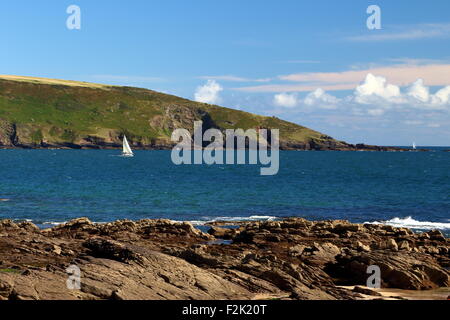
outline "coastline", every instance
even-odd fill
[[[277,221],[232,221],[236,228],[228,228],[225,223],[214,222],[207,232],[202,232],[189,223],[166,220],[124,220],[101,224],[94,224],[86,218],[79,218],[43,231],[30,222],[15,223],[10,220],[0,220],[0,299],[31,299],[54,300],[79,299],[139,299],[160,300],[274,299],[315,300],[414,299],[414,295],[400,290],[411,290],[423,293],[419,298],[433,298],[433,290],[446,291],[450,285],[450,241],[437,230],[417,234],[408,229],[382,225],[355,224],[340,220],[312,222],[301,218],[289,218]],[[367,267],[371,265],[378,265],[381,271],[383,297],[373,290],[361,290],[367,280]],[[74,264],[81,269],[81,290],[69,290],[66,286],[67,274],[65,269]]]
[[[349,145],[343,148],[323,147],[318,146],[314,148],[304,146],[298,147],[294,146],[280,145],[279,151],[339,151],[356,152],[360,151],[371,152],[406,152],[411,151],[411,149],[399,147],[383,146],[376,146],[361,144],[356,145]],[[22,145],[8,146],[0,144],[0,150],[122,150],[122,145],[117,144],[115,145],[79,145],[75,144],[61,145]],[[177,145],[165,145],[147,146],[131,145],[134,150],[154,151],[167,150],[171,150]],[[414,151],[418,152],[427,152],[427,149],[421,149]],[[223,150],[228,150],[230,149],[223,148]]]

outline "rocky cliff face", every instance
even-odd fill
[[[16,224],[9,220],[0,221],[0,299],[45,299],[49,300],[66,299],[326,299],[384,299],[376,290],[360,287],[366,284],[368,266],[379,266],[382,287],[415,290],[423,290],[450,286],[450,271],[449,241],[438,231],[416,234],[407,229],[387,226],[351,224],[345,221],[313,222],[297,218],[280,221],[243,223],[236,229],[222,228],[218,222],[205,234],[187,223],[176,223],[166,220],[120,221],[99,225],[83,218],[46,230],[40,230],[29,222]],[[81,289],[70,290],[66,285],[68,277],[66,270],[70,265],[80,268]],[[224,239],[229,239],[230,244],[223,244]]]
[[[121,148],[123,134],[126,134],[133,147],[145,149],[170,149],[175,144],[170,140],[173,130],[180,128],[188,129],[193,134],[194,121],[203,121],[203,130],[214,128],[219,129],[223,132],[227,129],[280,129],[280,149],[295,150],[395,150],[391,148],[349,144],[334,139],[319,132],[273,117],[264,117],[236,110],[195,102],[145,89],[101,85],[68,81],[22,77],[0,76],[0,147],[43,148]]]

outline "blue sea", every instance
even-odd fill
[[[77,217],[87,217],[96,222],[106,222],[119,219],[166,218],[178,221],[191,221],[197,224],[215,220],[235,220],[272,219],[294,216],[316,220],[327,219],[345,219],[355,222],[376,222],[421,229],[438,228],[448,235],[450,231],[450,152],[443,152],[444,148],[431,148],[430,152],[318,152],[280,151],[280,169],[278,174],[273,176],[260,176],[260,165],[185,165],[177,166],[172,163],[170,151],[136,151],[134,158],[118,157],[119,150],[0,150],[0,219],[29,220],[43,227],[64,222]]]

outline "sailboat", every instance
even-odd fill
[[[413,150],[417,150],[416,144],[414,141],[412,146]]]
[[[123,143],[123,147],[122,156],[125,157],[133,157],[134,155],[133,151],[132,150],[129,145],[128,141],[125,135],[124,134]]]

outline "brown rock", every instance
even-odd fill
[[[211,235],[203,233],[190,224],[161,219],[133,221],[124,220],[103,224],[95,224],[86,219],[77,219],[63,225],[39,232],[29,224],[23,225],[8,221],[0,221],[0,244],[0,299],[229,299],[269,299],[273,298],[306,299],[361,299],[361,294],[336,285],[364,285],[368,279],[367,268],[373,265],[380,266],[383,287],[417,290],[449,286],[449,241],[441,241],[437,232],[420,237],[402,229],[382,226],[354,225],[345,221],[327,221],[313,222],[295,218],[280,221],[240,223],[231,244],[216,243]],[[74,264],[81,269],[81,290],[68,290],[66,286],[67,275],[66,268]],[[226,230],[215,224],[217,234]]]
[[[362,230],[362,226],[357,224],[344,223],[340,223],[335,226],[333,230],[336,233],[356,232],[358,232]]]
[[[441,231],[437,230],[432,230],[427,233],[429,237],[431,240],[444,241],[446,240],[444,236]]]
[[[304,251],[307,247],[303,245],[296,245],[294,246],[289,248],[288,252],[289,256],[293,257],[297,257],[302,255]]]
[[[0,230],[4,231],[11,230],[16,230],[20,227],[11,220],[7,219],[5,220],[0,220]]]
[[[232,239],[235,233],[235,230],[226,228],[222,228],[213,226],[207,232],[217,238],[224,239]]]
[[[30,222],[26,221],[27,222],[22,222],[18,224],[18,227],[27,231],[34,232],[40,232],[40,229],[34,224]]]
[[[403,250],[410,251],[411,250],[409,244],[409,242],[405,240],[403,241],[402,241],[398,244],[398,248],[399,250]]]
[[[398,246],[397,242],[393,239],[392,238],[387,240],[386,240],[380,243],[379,245],[379,249],[386,249],[394,251],[398,251]]]
[[[362,242],[358,241],[357,241],[354,246],[355,246],[358,251],[370,252],[371,250],[370,246],[366,245],[365,246]]]
[[[356,286],[353,289],[353,291],[359,293],[371,296],[382,296],[382,294],[372,289],[366,287]]]
[[[430,258],[425,258],[424,261],[419,262],[414,254],[403,251],[401,251],[394,255],[385,255],[382,250],[377,252],[363,253],[358,256],[338,256],[335,264],[329,267],[329,271],[331,275],[343,275],[338,272],[343,272],[359,283],[365,283],[367,279],[367,270],[369,266],[374,265],[378,266],[381,272],[382,286],[387,287],[412,290],[421,290],[447,286],[450,282],[450,272],[439,266],[437,262]]]
[[[56,245],[54,245],[52,249],[52,252],[57,255],[59,255],[63,252],[62,251],[61,247],[60,247]]]

